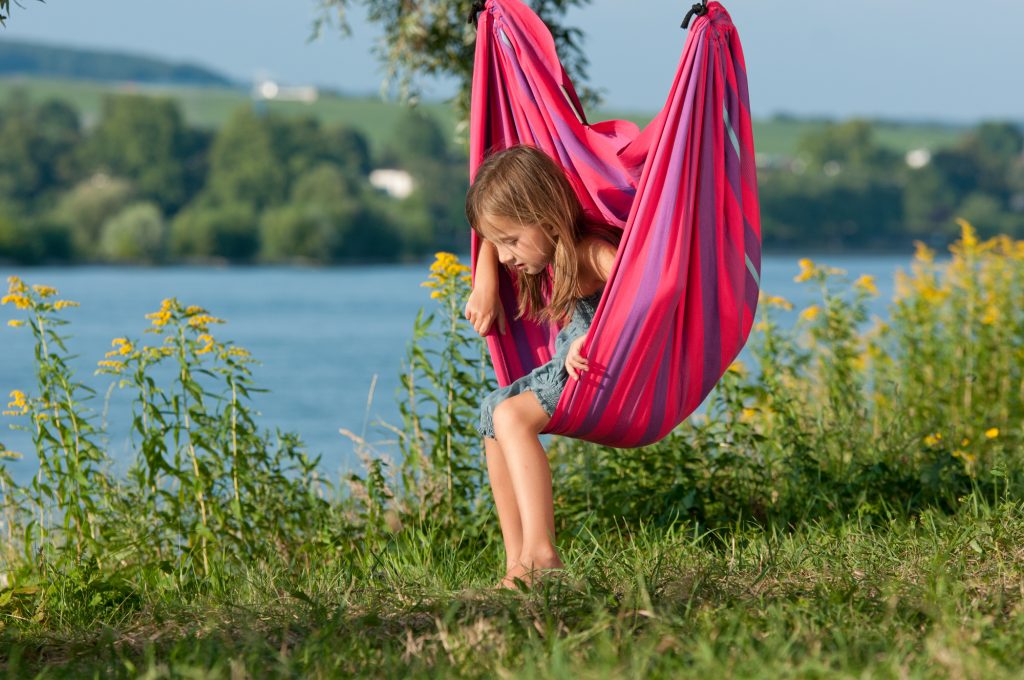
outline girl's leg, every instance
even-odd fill
[[[510,571],[518,562],[523,543],[522,529],[520,515],[507,464],[500,445],[495,439],[484,437],[488,474],[496,507],[503,539],[506,556],[506,571]]]
[[[524,576],[535,569],[558,568],[563,566],[554,545],[554,523],[551,474],[546,455],[539,439],[539,434],[549,419],[533,392],[527,391],[503,401],[494,411],[494,427],[497,441],[505,460],[518,508],[522,530],[522,546],[518,559],[519,565],[508,573],[505,580]]]

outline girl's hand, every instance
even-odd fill
[[[588,370],[588,364],[587,359],[581,356],[580,351],[583,344],[586,339],[586,335],[578,338],[571,343],[569,347],[565,363],[566,369],[569,375],[573,379],[579,379],[579,372]]]
[[[506,332],[506,323],[505,316],[497,290],[491,290],[485,286],[478,285],[472,291],[467,302],[465,310],[465,316],[479,335],[484,336],[492,329],[495,321],[497,321],[499,331],[503,336]]]

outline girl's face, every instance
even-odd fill
[[[488,241],[495,245],[501,263],[511,268],[533,275],[543,272],[551,262],[554,255],[554,242],[539,225],[524,225],[507,218],[496,216],[485,216],[483,220],[485,226],[483,230]]]

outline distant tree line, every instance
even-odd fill
[[[465,156],[452,150],[437,121],[412,109],[402,117],[387,148],[374,155],[364,135],[348,126],[323,124],[314,118],[263,115],[251,108],[240,109],[217,131],[188,126],[174,100],[145,96],[109,95],[93,125],[85,127],[78,112],[60,100],[32,103],[25,94],[14,94],[0,105],[0,261],[20,263],[172,263],[221,261],[241,263],[332,263],[412,259],[437,249],[466,251],[469,233],[461,210],[467,183]],[[767,249],[820,250],[906,249],[917,238],[939,247],[955,236],[954,217],[965,216],[985,234],[1002,233],[1024,238],[1024,136],[1014,124],[990,122],[975,127],[949,148],[905,156],[875,142],[871,123],[858,120],[828,125],[802,137],[794,156],[760,163],[759,175],[764,242]],[[368,179],[372,167],[404,169],[414,179],[414,192],[400,200],[372,187]]]
[[[954,239],[958,229],[953,218],[963,217],[974,223],[984,236],[1002,233],[1024,238],[1024,135],[1015,123],[984,122],[965,134],[958,143],[947,149],[898,153],[875,142],[870,122],[852,119],[803,136],[795,156],[759,169],[759,185],[765,246],[798,249],[905,249],[913,239],[939,247]]]
[[[174,100],[143,96],[114,95],[106,97],[96,123],[86,129],[78,112],[62,100],[31,103],[25,94],[15,94],[0,105],[0,259],[24,264],[99,262],[152,263],[227,261],[242,263],[381,261],[414,258],[439,247],[457,249],[469,247],[461,208],[467,186],[465,158],[452,151],[436,120],[410,109],[398,125],[389,146],[374,158],[364,134],[343,125],[326,125],[313,118],[263,115],[248,107],[239,110],[216,132],[188,126]],[[414,192],[398,200],[371,186],[367,178],[372,167],[403,169],[413,177]]]

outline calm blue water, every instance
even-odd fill
[[[146,343],[153,336],[142,332],[150,325],[144,314],[156,311],[165,297],[177,297],[182,303],[200,305],[228,323],[210,327],[214,336],[248,349],[261,364],[252,367],[255,384],[271,391],[252,395],[261,428],[298,431],[311,453],[321,453],[323,471],[330,476],[359,467],[351,441],[339,433],[340,428],[370,435],[371,441],[389,438],[374,422],[400,423],[396,398],[401,363],[418,309],[435,304],[420,284],[427,276],[426,264],[318,269],[294,268],[0,268],[4,294],[7,275],[15,274],[29,283],[56,286],[62,298],[78,301],[82,306],[62,312],[71,325],[63,326],[77,379],[98,393],[88,405],[108,423],[107,449],[115,460],[128,460],[132,448],[129,438],[131,392],[114,388],[107,397],[113,378],[93,375],[98,360],[109,350],[112,337],[127,336]],[[35,393],[35,366],[30,329],[6,327],[6,320],[25,314],[9,305],[0,308],[0,398],[5,409],[11,389]],[[909,264],[909,256],[827,257],[817,262],[846,269],[852,278],[864,273],[874,275],[881,294],[873,311],[884,317],[886,300],[891,299],[894,271]],[[790,299],[797,308],[783,319],[794,320],[799,309],[817,300],[812,288],[791,281],[798,271],[797,256],[766,257],[762,267],[763,290]],[[32,441],[25,433],[6,429],[13,418],[0,417],[0,440],[12,450],[29,453]],[[8,465],[16,480],[24,481],[35,472],[35,459],[29,457]],[[375,377],[376,385],[372,402],[367,402]]]

